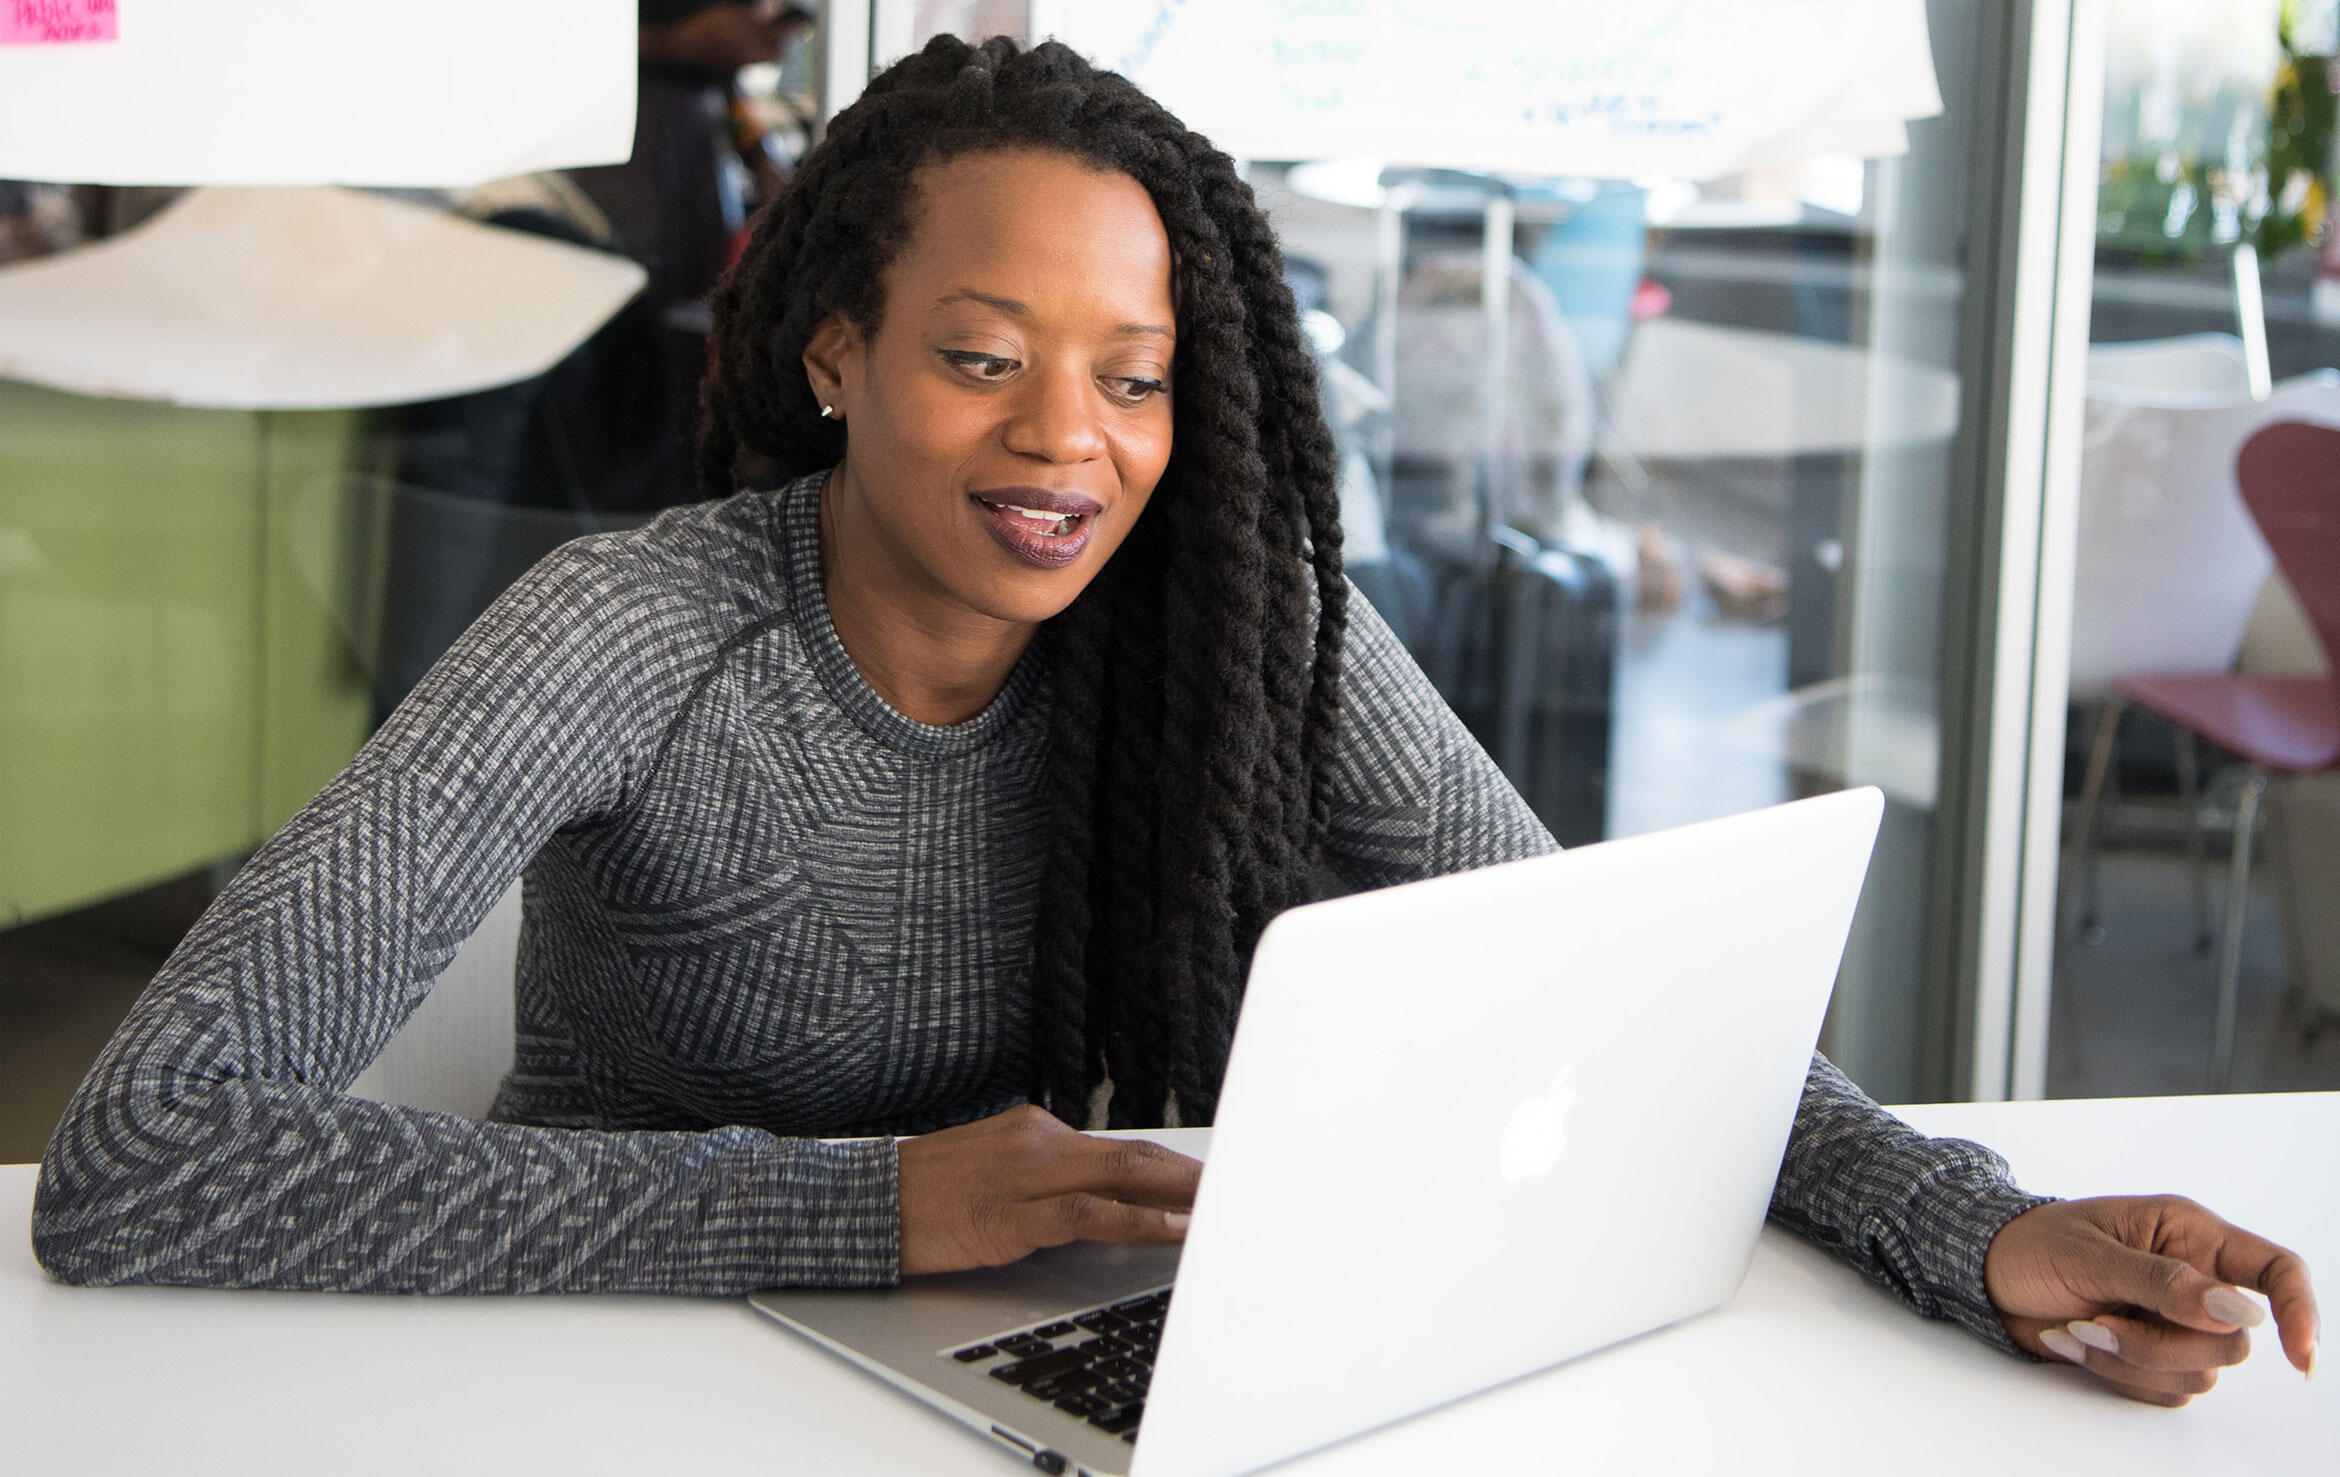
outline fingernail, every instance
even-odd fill
[[[2098,1322],[2083,1320],[2070,1323],[2067,1327],[2069,1334],[2083,1344],[2103,1352],[2117,1356],[2120,1351],[2119,1340],[2112,1330]]]
[[[1186,1231],[1192,1216],[1186,1212],[1165,1212],[1164,1221],[1167,1228],[1173,1232],[1182,1233]]]
[[[2204,1296],[2203,1305],[2205,1312],[2214,1319],[2241,1327],[2258,1327],[2266,1317],[2264,1309],[2254,1300],[2233,1289],[2221,1286],[2213,1288]]]
[[[2304,1379],[2313,1380],[2316,1375],[2320,1351],[2320,1346],[2312,1343],[2308,1350],[2306,1368],[2303,1373]]]
[[[2083,1364],[2085,1360],[2085,1350],[2081,1342],[2061,1327],[2043,1330],[2039,1336],[2041,1344],[2057,1357],[2073,1364]]]

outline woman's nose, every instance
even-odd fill
[[[1061,464],[1079,463],[1104,455],[1106,446],[1098,401],[1101,393],[1086,370],[1045,370],[1025,376],[1004,429],[1005,445],[1013,452]]]

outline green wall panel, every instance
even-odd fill
[[[254,416],[78,397],[0,381],[0,600],[0,922],[37,917],[170,876],[237,849],[249,834],[254,798],[259,682],[258,428]]]
[[[350,476],[364,424],[356,412],[302,412],[265,415],[263,445],[266,522],[260,762],[252,832],[261,839],[275,831],[341,769],[371,731],[372,701],[365,655],[372,650],[371,508],[361,498],[375,480]]]
[[[364,736],[367,705],[346,622],[334,614],[354,553],[337,499],[357,420],[332,413],[258,415],[79,397],[0,380],[0,928],[97,901],[249,849],[334,772]]]

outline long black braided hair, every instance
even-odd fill
[[[1052,42],[1025,50],[1003,37],[975,46],[946,35],[873,79],[759,221],[739,262],[717,290],[697,468],[706,495],[729,496],[743,465],[782,479],[833,465],[845,454],[845,429],[820,417],[800,360],[813,329],[835,310],[874,333],[883,307],[881,275],[910,235],[914,172],[949,157],[1004,148],[1045,148],[1133,178],[1150,194],[1171,244],[1177,323],[1172,456],[1145,514],[1097,580],[1045,629],[1056,692],[1052,720],[1053,838],[1035,939],[1031,1073],[1033,1099],[1079,1121],[1100,1081],[1110,1080],[1113,1127],[1212,1120],[1249,956],[1270,917],[1306,897],[1330,811],[1329,770],[1345,615],[1334,453],[1275,237],[1230,160],[1125,79]]]

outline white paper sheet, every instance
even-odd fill
[[[470,222],[413,204],[331,188],[259,189],[221,187],[195,191],[133,232],[52,257],[0,269],[0,374],[78,393],[240,409],[304,409],[405,403],[482,389],[539,374],[570,352],[642,288],[643,269],[621,257]]]
[[[1878,154],[1906,149],[1906,123],[1941,111],[1923,0],[1349,0],[1337,5],[1275,0],[1034,0],[1033,34],[1053,36],[1139,82],[1188,123],[1237,156],[1282,160],[1361,155],[1397,163],[1554,176],[1703,179],[1816,153]]]
[[[42,40],[28,32],[0,44],[0,178],[124,184],[317,184],[458,186],[546,168],[620,161],[630,153],[635,96],[637,7],[634,0],[400,0],[392,5],[346,0],[113,0],[112,39]]]

